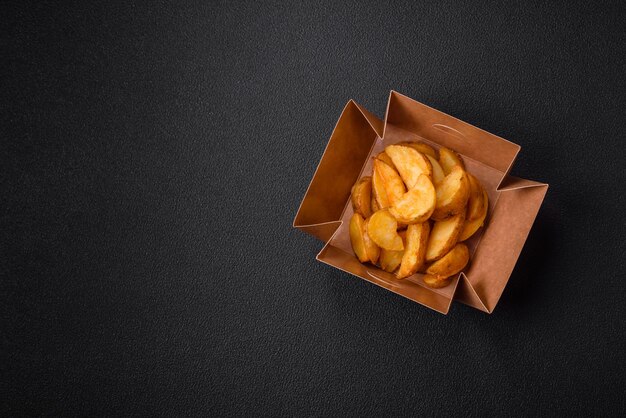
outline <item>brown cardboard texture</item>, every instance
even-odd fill
[[[321,160],[295,218],[293,225],[325,242],[325,245],[317,256],[318,260],[359,277],[446,315],[453,299],[488,313],[493,311],[507,283],[546,193],[548,185],[507,175],[521,147],[520,146],[427,106],[392,90],[389,97],[385,119],[381,120],[351,100],[345,107],[335,127]],[[350,201],[351,186],[362,176],[371,174],[373,157],[389,145],[404,141],[422,141],[438,149],[444,146],[461,154],[467,170],[479,179],[489,196],[489,209],[485,226],[466,242],[470,250],[471,260],[464,270],[455,277],[451,285],[441,289],[431,289],[424,284],[422,273],[401,280],[369,263],[363,264],[356,258],[351,246],[348,229],[353,210]]]

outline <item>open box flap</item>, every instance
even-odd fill
[[[353,185],[357,180],[372,146],[382,132],[384,122],[351,100],[345,106],[332,134],[324,153],[293,222],[293,226],[323,241],[327,242],[340,224],[340,219]]]

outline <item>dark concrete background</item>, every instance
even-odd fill
[[[0,268],[0,414],[6,416],[29,415],[379,416],[384,415],[617,415],[626,413],[625,267],[624,56],[626,11],[623,2],[511,2],[468,2],[326,3],[159,2],[4,4],[2,14]],[[514,175],[550,183],[549,192],[508,286],[493,316],[456,304],[447,317],[315,261],[321,243],[291,228],[293,218],[341,110],[350,97],[382,117],[390,88],[522,145]]]

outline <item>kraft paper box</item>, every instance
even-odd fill
[[[445,314],[449,311],[453,299],[488,313],[493,311],[507,283],[546,193],[548,185],[507,175],[521,147],[393,91],[390,94],[384,121],[351,100],[343,110],[295,218],[293,226],[322,240],[325,244],[317,256],[318,260]],[[470,250],[470,262],[448,287],[432,290],[423,283],[422,274],[416,274],[403,281],[369,263],[361,264],[355,256],[350,241],[348,227],[353,211],[350,199],[351,187],[361,176],[372,175],[372,158],[388,145],[403,141],[422,141],[438,149],[443,146],[454,150],[461,155],[468,171],[478,178],[489,195],[489,208],[485,226],[466,242]]]

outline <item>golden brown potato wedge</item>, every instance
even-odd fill
[[[469,181],[465,171],[458,165],[453,167],[449,174],[437,185],[436,190],[437,200],[435,209],[432,215],[433,220],[442,220],[455,215],[461,212],[465,212],[465,207],[467,203],[470,191]]]
[[[422,174],[419,177],[415,185],[399,199],[389,208],[389,212],[395,217],[397,221],[407,224],[412,224],[425,222],[429,219],[435,208],[436,198],[435,188],[430,180],[426,175]]]
[[[451,250],[456,244],[460,233],[464,225],[465,213],[463,212],[459,214],[442,221],[435,222],[431,230],[426,253],[426,261],[431,262],[439,259]]]
[[[371,200],[372,180],[371,176],[367,176],[362,178],[352,187],[351,198],[352,205],[355,213],[358,213],[365,218],[368,218],[371,214],[371,209],[370,204]]]
[[[435,159],[437,159],[437,154],[434,148],[424,143],[418,142],[403,142],[396,144],[398,145],[402,145],[411,147],[415,149],[421,153],[425,155],[429,155]]]
[[[431,163],[433,175],[432,176],[432,180],[435,185],[441,182],[445,177],[445,175],[438,161],[434,158],[429,155],[426,155],[430,162]]]
[[[386,163],[390,166],[395,169],[394,163],[393,162],[389,155],[384,151],[380,153],[375,157],[375,158],[380,160]]]
[[[377,174],[379,174],[383,182],[383,187],[386,192],[389,204],[392,205],[403,196],[406,191],[403,180],[395,169],[391,166],[378,159],[374,159],[374,168]]]
[[[420,224],[413,224],[408,226],[406,234],[405,250],[402,259],[400,267],[397,273],[397,278],[402,279],[408,277],[414,274],[424,265],[426,249],[428,242],[428,238],[430,230],[430,226],[428,222],[425,222]]]
[[[466,173],[469,181],[470,188],[470,192],[467,207],[466,218],[466,222],[476,219],[482,215],[485,202],[483,198],[483,190],[481,185],[479,181],[470,173]]]
[[[397,229],[397,220],[390,214],[388,210],[384,209],[376,212],[369,218],[368,225],[368,235],[376,245],[387,250],[399,251],[404,249],[404,245],[401,238],[398,234]]]
[[[471,237],[479,228],[483,226],[487,215],[488,209],[488,196],[484,188],[482,191],[484,204],[482,208],[482,212],[476,219],[465,222],[462,231],[459,236],[459,241],[464,241]]]
[[[441,277],[450,277],[460,272],[467,264],[469,260],[469,249],[464,243],[458,243],[454,248],[440,259],[436,261],[427,268],[426,272],[431,275]]]
[[[364,235],[364,218],[358,213],[354,213],[350,221],[349,230],[352,247],[359,261],[363,263],[369,261],[365,246]]]
[[[419,176],[423,174],[432,179],[432,166],[427,157],[412,147],[401,145],[391,145],[386,147],[385,152],[392,160],[395,167],[409,190],[413,188],[416,183]]]
[[[368,220],[365,220],[363,226],[363,238],[365,251],[368,258],[371,263],[376,264],[379,258],[380,253],[380,249],[373,241],[368,234],[368,224],[369,224]]]
[[[387,192],[384,185],[384,180],[380,172],[376,167],[375,163],[373,168],[372,183],[372,193],[379,209],[383,209],[389,207],[389,200],[387,196]]]
[[[436,276],[428,274],[426,274],[423,278],[424,282],[428,287],[433,288],[442,288],[447,286],[452,282],[452,278],[443,278]]]
[[[462,160],[460,156],[455,152],[447,148],[443,147],[439,151],[440,156],[439,159],[440,164],[443,170],[445,175],[449,174],[454,166],[460,166],[464,171],[465,168]]]
[[[397,251],[387,250],[381,247],[380,251],[379,262],[380,267],[384,270],[388,272],[393,273],[400,265],[404,254],[404,250]],[[402,240],[404,245],[406,246],[406,231],[402,231],[398,233]]]

